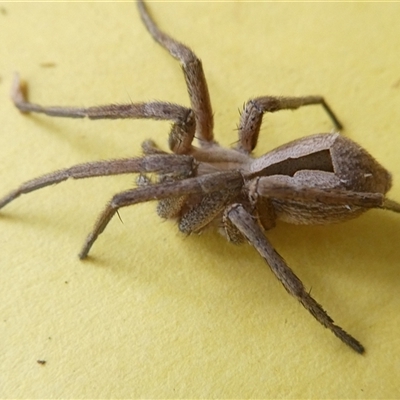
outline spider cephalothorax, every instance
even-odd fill
[[[337,133],[311,135],[284,145],[258,158],[252,158],[251,153],[256,145],[264,113],[297,108],[308,105],[322,105],[338,130],[341,124],[322,96],[288,97],[257,97],[247,102],[241,115],[239,126],[239,139],[235,149],[221,148],[213,137],[213,113],[202,65],[191,49],[161,32],[150,17],[143,2],[137,1],[140,15],[150,34],[181,63],[186,81],[192,108],[159,101],[83,108],[67,107],[45,107],[31,103],[26,98],[23,86],[16,75],[12,93],[13,102],[23,112],[37,112],[53,116],[96,119],[141,118],[173,121],[169,137],[170,153],[162,151],[150,140],[142,144],[144,157],[85,163],[44,175],[25,183],[0,200],[0,208],[21,195],[70,178],[76,179],[119,174],[138,173],[138,187],[116,194],[106,206],[86,240],[79,256],[85,258],[92,246],[119,208],[151,200],[159,200],[158,213],[162,218],[177,219],[180,231],[189,234],[213,225],[219,227],[230,242],[237,243],[248,241],[259,252],[288,292],[299,300],[317,320],[358,353],[363,353],[364,348],[358,341],[336,325],[323,309],[308,293],[300,280],[287,265],[265,236],[265,231],[273,227],[278,219],[297,224],[325,224],[343,221],[356,217],[371,208],[386,208],[400,213],[400,205],[384,197],[391,185],[391,175],[357,144]],[[192,143],[196,136],[199,143],[197,148]]]

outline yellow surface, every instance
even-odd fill
[[[116,217],[95,245],[88,261],[81,262],[75,257],[95,218],[111,195],[132,185],[133,177],[118,177],[66,183],[24,196],[3,210],[0,216],[0,319],[0,397],[97,397],[342,398],[399,398],[400,363],[400,216],[377,210],[349,223],[330,227],[293,227],[282,224],[268,234],[276,247],[338,323],[359,339],[368,349],[364,357],[353,352],[322,327],[286,293],[254,250],[250,246],[234,247],[214,232],[184,238],[172,223],[159,220],[151,203],[121,210],[122,225]],[[395,175],[391,197],[400,201],[400,26],[398,19],[400,4],[380,3],[162,3],[148,6],[161,27],[194,48],[204,63],[214,107],[218,140],[228,146],[236,141],[237,108],[250,97],[263,94],[324,94],[346,126],[346,134],[366,147]],[[189,104],[179,65],[149,38],[132,3],[0,3],[0,131],[1,194],[33,176],[84,161],[140,155],[140,142],[151,137],[165,146],[169,124],[151,121],[89,121],[54,119],[37,115],[23,116],[13,108],[8,95],[14,69],[29,82],[31,100],[43,104],[86,105],[159,99]],[[294,112],[283,112],[265,118],[257,154],[305,134],[330,131],[332,124],[320,108],[316,107]]]

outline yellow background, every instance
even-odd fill
[[[120,210],[123,225],[116,217],[93,247],[90,259],[81,263],[76,256],[95,219],[112,194],[133,186],[133,176],[67,182],[21,197],[0,213],[0,397],[95,397],[344,398],[399,398],[400,354],[400,215],[377,210],[349,223],[328,227],[297,227],[281,224],[267,235],[334,320],[361,341],[367,349],[364,357],[353,352],[315,321],[281,286],[251,246],[233,247],[215,232],[183,237],[172,223],[159,220],[151,203]],[[400,44],[399,3],[340,3],[154,2],[148,5],[160,27],[192,47],[203,61],[215,112],[217,139],[226,146],[235,143],[238,110],[247,99],[259,95],[324,95],[345,125],[345,134],[373,153],[395,176],[390,198],[400,200]],[[140,155],[140,142],[149,137],[165,146],[169,123],[150,121],[97,121],[53,119],[37,115],[22,116],[8,100],[12,74],[16,70],[29,82],[30,99],[41,104],[90,105],[159,99],[189,105],[180,66],[148,36],[132,3],[0,3],[0,190],[4,194],[25,180],[53,170],[86,161]],[[260,154],[290,140],[312,133],[331,131],[331,122],[318,106],[266,116],[256,154]],[[43,367],[36,360],[47,360]]]

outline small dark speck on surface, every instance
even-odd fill
[[[45,365],[46,363],[46,361],[44,360],[37,360],[37,363],[41,365]]]
[[[53,68],[57,65],[56,64],[55,62],[44,62],[40,63],[40,66],[44,68]]]

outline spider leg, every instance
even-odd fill
[[[201,62],[190,48],[177,41],[166,34],[158,28],[149,14],[146,6],[142,0],[138,0],[137,4],[142,20],[153,39],[166,49],[175,58],[181,62],[191,102],[191,107],[194,111],[196,123],[196,136],[202,145],[208,145],[214,143],[213,136],[213,113],[207,84]]]
[[[168,153],[160,149],[154,141],[150,139],[148,139],[143,142],[142,143],[141,147],[142,147],[143,154],[147,155],[158,154],[168,154]]]
[[[166,182],[158,184],[141,186],[135,189],[128,190],[117,194],[112,198],[100,215],[91,232],[88,236],[79,255],[81,259],[85,258],[99,235],[103,232],[105,228],[114,215],[120,208],[152,200],[161,200],[169,198],[178,198],[185,195],[194,194],[205,195],[220,191],[222,187],[225,190],[231,190],[240,189],[243,184],[243,177],[239,171],[230,171],[226,172],[221,172],[170,182]]]
[[[228,212],[228,217],[232,222],[266,261],[275,275],[283,285],[285,289],[301,303],[322,325],[329,329],[340,339],[354,350],[362,355],[364,348],[360,342],[346,332],[340,327],[334,324],[333,320],[325,311],[320,304],[315,301],[306,290],[302,282],[294,273],[264,235],[260,227],[254,220],[251,214],[246,211],[243,206],[239,204],[234,204]]]
[[[239,126],[239,141],[237,146],[238,150],[249,153],[256,147],[263,116],[267,112],[274,112],[282,110],[294,110],[306,105],[321,105],[331,119],[338,130],[342,129],[342,125],[332,110],[326,102],[323,97],[319,96],[289,97],[279,97],[266,96],[253,99],[247,102],[241,115]]]
[[[195,118],[191,109],[171,103],[158,101],[140,103],[120,104],[113,104],[83,108],[78,107],[60,106],[44,106],[29,102],[27,98],[27,87],[21,80],[16,72],[11,91],[11,97],[16,107],[22,112],[27,113],[32,112],[45,114],[51,116],[73,118],[87,118],[95,120],[100,119],[124,119],[128,118],[137,119],[144,119],[167,120],[174,122],[169,137],[169,146],[172,151],[177,154],[185,154],[189,152],[195,133]]]
[[[26,182],[16,189],[11,192],[0,200],[0,209],[21,195],[37,190],[50,185],[59,183],[70,178],[76,179],[132,173],[145,172],[157,172],[161,171],[166,174],[172,174],[187,177],[191,175],[196,167],[194,160],[191,156],[182,156],[168,154],[170,155],[153,155],[140,158],[135,158],[115,160],[101,161],[79,164],[69,168],[63,169],[47,174],[41,176]]]
[[[274,199],[320,203],[325,205],[352,206],[366,208],[384,208],[385,203],[389,209],[387,201],[384,194],[379,193],[357,192],[344,189],[335,188],[331,189],[314,187],[312,188],[306,185],[291,184],[288,180],[283,181],[275,176],[256,178],[248,182],[247,185],[250,195],[259,196]]]
[[[385,199],[383,203],[380,207],[380,208],[385,209],[398,213],[400,213],[400,203],[394,201],[389,199]]]
[[[386,198],[384,194],[367,192],[358,192],[340,189],[312,188],[304,186],[295,185],[291,185],[287,182],[280,182],[272,177],[263,177],[254,179],[247,184],[250,194],[257,196],[266,197],[276,199],[294,201],[303,201],[319,203],[327,205],[338,206],[342,205],[358,207],[367,209],[372,208],[379,208],[389,210],[400,214],[400,203],[394,201]]]

